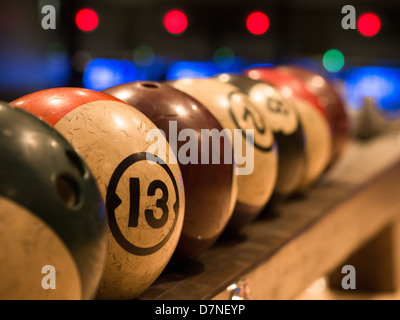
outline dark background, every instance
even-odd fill
[[[345,79],[347,71],[356,66],[375,66],[398,67],[400,54],[400,3],[395,0],[364,0],[360,1],[328,0],[193,0],[176,1],[156,0],[98,0],[94,1],[60,0],[3,0],[0,4],[0,100],[10,101],[31,92],[51,87],[68,86],[84,86],[83,75],[88,62],[95,58],[130,60],[139,70],[132,79],[161,81],[167,77],[168,68],[176,61],[212,61],[216,49],[223,46],[231,49],[236,56],[235,71],[255,63],[272,64],[290,62],[307,66],[331,78]],[[344,30],[340,24],[344,16],[341,12],[343,5],[354,5],[358,15],[370,10],[381,17],[382,27],[378,35],[370,38],[362,36],[357,30]],[[182,35],[174,35],[167,32],[162,25],[163,15],[172,8],[182,9],[187,15],[190,24]],[[261,10],[268,14],[271,26],[266,33],[260,36],[251,35],[244,26],[245,16],[255,10]],[[92,32],[82,32],[75,26],[74,17],[77,11],[87,6],[98,12],[100,25]],[[345,66],[339,73],[328,73],[322,66],[322,54],[332,47],[340,50],[345,58]],[[55,5],[57,12],[56,30],[43,30],[41,26],[42,17],[41,8],[47,4]],[[137,65],[133,57],[134,49],[145,44],[154,54],[152,66]]]

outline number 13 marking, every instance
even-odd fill
[[[155,180],[150,183],[147,192],[147,196],[154,196],[157,190],[161,190],[162,194],[161,198],[157,199],[156,203],[156,207],[161,209],[162,213],[161,218],[157,219],[154,214],[154,210],[150,209],[145,209],[145,218],[149,226],[155,229],[161,228],[167,223],[168,219],[168,208],[167,204],[169,195],[167,186],[160,180]],[[130,178],[129,184],[130,196],[130,203],[129,218],[128,227],[138,227],[139,219],[140,197],[140,182],[139,178]]]

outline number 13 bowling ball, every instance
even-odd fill
[[[215,146],[213,139],[209,139],[209,135],[204,135],[204,131],[209,132],[213,130],[223,133],[223,128],[217,120],[203,105],[192,97],[179,90],[158,82],[139,81],[122,84],[103,91],[128,103],[142,112],[167,134],[171,147],[176,144],[176,153],[183,177],[185,188],[185,196],[186,200],[185,217],[182,234],[175,253],[173,260],[182,263],[189,257],[194,258],[207,250],[213,245],[224,230],[231,217],[237,194],[235,168],[233,162],[224,163],[224,145]],[[203,147],[205,139],[209,144],[209,152]],[[186,162],[187,153],[191,154],[190,162]],[[189,130],[191,134],[190,140],[185,135]],[[211,163],[216,156],[219,164]],[[186,148],[187,144],[193,146],[188,152]],[[208,159],[206,164],[203,160],[205,155]],[[233,153],[232,147],[229,153]]]
[[[159,129],[146,117],[140,112],[124,102],[107,94],[86,89],[76,88],[59,88],[40,91],[21,98],[12,103],[17,106],[33,113],[51,124],[70,141],[77,152],[84,158],[94,174],[106,205],[110,232],[109,253],[104,272],[97,295],[97,299],[131,299],[136,297],[149,287],[165,268],[175,250],[182,230],[185,203],[183,181],[177,161],[169,161],[174,155],[167,155],[168,144],[165,140],[157,152],[148,152],[155,142],[150,140]]]

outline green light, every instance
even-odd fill
[[[335,49],[331,49],[327,51],[324,53],[322,60],[323,65],[327,71],[332,72],[338,72],[344,65],[345,60],[343,54],[339,50]]]
[[[215,52],[213,57],[214,61],[214,62],[219,68],[223,69],[231,67],[235,62],[235,55],[232,49],[231,49],[227,47],[219,47]]]
[[[141,45],[134,49],[133,54],[133,58],[135,63],[139,66],[144,67],[152,65],[155,59],[155,55],[153,49],[146,45]]]

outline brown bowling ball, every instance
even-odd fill
[[[298,113],[295,107],[284,98],[277,89],[263,81],[252,79],[244,75],[230,74],[224,73],[215,77],[220,81],[232,84],[240,89],[247,94],[253,103],[266,111],[268,115],[269,124],[273,131],[278,148],[278,175],[274,193],[278,196],[286,196],[292,193],[298,186],[303,178],[306,167],[306,157],[303,132]]]
[[[346,145],[349,133],[349,129],[347,116],[344,105],[338,93],[333,86],[327,79],[316,73],[306,69],[290,65],[283,65],[278,67],[279,69],[289,73],[299,78],[304,84],[307,90],[316,97],[318,103],[322,108],[326,110],[326,113],[329,120],[332,132],[332,157],[328,167],[333,165],[340,157]]]
[[[104,92],[120,99],[131,105],[143,113],[161,130],[165,133],[171,148],[176,154],[182,173],[185,189],[185,218],[182,233],[173,260],[180,261],[189,258],[194,258],[210,248],[223,232],[231,217],[237,194],[237,179],[234,173],[235,164],[224,160],[224,146],[221,142],[219,146],[211,142],[208,153],[204,142],[210,142],[210,137],[204,134],[210,130],[215,130],[219,133],[224,133],[221,125],[207,109],[199,102],[183,92],[159,82],[139,81],[123,84],[107,89]],[[212,156],[218,157],[219,164],[213,164]],[[232,148],[228,151],[233,154]]]

